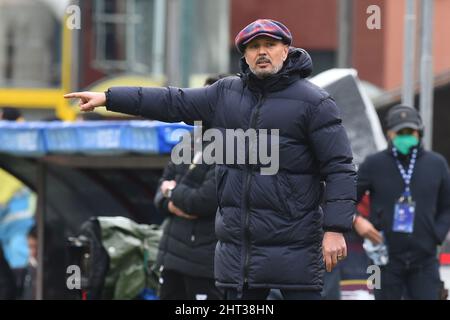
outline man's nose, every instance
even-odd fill
[[[267,55],[267,50],[264,46],[260,46],[258,49],[258,56],[262,56]]]

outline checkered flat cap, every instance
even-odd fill
[[[267,36],[281,41],[288,45],[292,44],[292,36],[289,30],[285,25],[280,22],[274,20],[268,19],[258,19],[247,26],[239,32],[235,39],[235,44],[240,53],[242,53],[245,51],[245,47],[250,41],[259,36]]]

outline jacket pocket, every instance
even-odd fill
[[[228,173],[228,169],[221,167],[223,166],[217,166],[216,169],[216,186],[217,196],[219,211],[221,211],[222,207],[221,205],[223,193],[226,181],[226,177]]]
[[[290,217],[291,215],[291,211],[287,203],[286,198],[281,189],[280,184],[279,175],[275,175],[274,183],[278,201],[280,204],[280,205],[281,215]]]
[[[308,200],[310,195],[313,191],[312,186],[310,181],[304,180],[297,177],[291,177],[287,174],[280,173],[278,176],[278,180],[280,189],[283,196],[283,200],[290,216],[291,217],[297,219],[301,218],[306,214],[314,209],[314,207],[311,203],[314,201]],[[317,195],[319,191],[317,188]]]

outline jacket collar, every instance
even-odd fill
[[[251,71],[243,56],[240,61],[241,75],[240,75],[245,84],[250,90],[258,92],[269,92],[280,91],[299,79],[308,77],[312,71],[312,60],[308,53],[303,49],[290,47],[289,50],[288,56],[282,68],[278,73],[263,79],[257,78]]]

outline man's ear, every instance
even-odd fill
[[[387,133],[387,137],[391,140],[393,140],[395,138],[396,134],[396,132],[394,131],[388,130]]]
[[[286,60],[289,52],[289,46],[287,45],[284,46],[283,58],[283,62]]]
[[[421,134],[420,130],[414,130],[413,133],[413,135],[417,137],[419,140],[421,138]]]
[[[249,65],[250,65],[248,61],[247,56],[244,51],[244,55],[243,55],[246,63]]]

